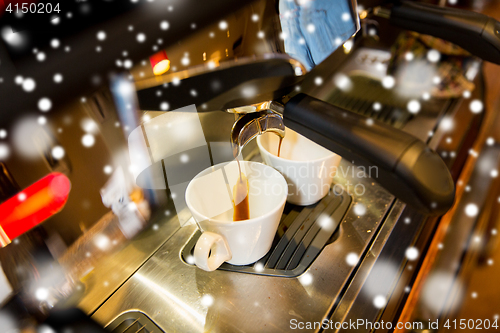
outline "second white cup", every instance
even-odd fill
[[[339,164],[341,160],[341,156],[335,154],[303,136],[286,127],[285,136],[282,142],[279,158],[278,156],[279,138],[276,134],[270,133],[265,133],[257,138],[257,143],[262,157],[265,163],[281,172],[287,181],[288,187],[288,196],[287,201],[293,204],[305,206],[313,204],[317,202],[327,195],[330,189]]]

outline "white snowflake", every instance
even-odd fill
[[[435,63],[439,61],[441,57],[441,56],[440,52],[434,49],[430,49],[427,54],[427,58],[430,62]]]
[[[38,107],[42,112],[46,112],[50,110],[52,106],[52,103],[50,99],[46,97],[42,98],[38,101]]]
[[[4,160],[8,158],[10,154],[10,150],[8,145],[4,143],[0,143],[0,160]]]
[[[367,209],[365,205],[361,203],[358,203],[354,205],[353,210],[356,215],[361,216],[365,215],[367,211]]]
[[[11,27],[7,26],[6,26],[2,29],[1,34],[3,39],[9,44],[16,47],[21,46],[25,43],[25,39],[23,38],[23,34],[19,33],[14,33]]]
[[[417,248],[413,247],[409,247],[405,252],[405,255],[409,261],[412,261],[418,258],[419,254],[419,252]]]
[[[63,158],[65,154],[65,150],[60,146],[55,146],[51,151],[53,158],[58,159],[59,159]]]
[[[206,307],[213,305],[214,301],[213,297],[211,295],[207,294],[201,297],[201,304]]]
[[[14,78],[14,80],[15,84],[20,85],[22,84],[24,80],[22,76],[18,75]]]
[[[226,30],[228,27],[228,23],[225,21],[220,21],[218,25],[219,29],[222,30]]]
[[[161,21],[160,24],[160,29],[163,30],[168,30],[170,26],[169,22],[165,20],[163,21]]]
[[[470,217],[476,217],[479,211],[478,207],[476,204],[470,203],[472,204],[468,204],[465,208],[465,211],[466,215]]]
[[[104,41],[106,38],[107,37],[105,32],[103,31],[99,31],[96,36],[99,41]]]
[[[83,146],[86,147],[92,147],[95,143],[95,138],[92,134],[88,133],[83,136],[81,140]]]
[[[476,99],[476,100],[471,101],[469,107],[472,113],[476,113],[474,114],[480,113],[482,112],[484,107],[482,102],[481,101]]]
[[[52,48],[58,48],[60,46],[60,42],[59,40],[54,38],[54,39],[51,40],[50,44]]]
[[[417,100],[410,100],[407,105],[407,108],[409,112],[413,114],[417,114],[421,109],[421,105],[419,101]]]
[[[255,264],[254,269],[257,272],[263,272],[264,270],[264,266],[263,264],[259,262],[260,263]]]
[[[382,295],[377,295],[373,300],[373,304],[375,307],[380,309],[385,307],[387,302],[386,298]]]
[[[105,165],[103,169],[104,173],[108,175],[112,173],[113,169],[112,166],[108,165]]]
[[[311,285],[313,281],[313,277],[312,274],[311,274],[307,272],[308,273],[306,273],[299,277],[299,281],[302,285],[306,286]]]
[[[454,127],[454,123],[452,118],[450,117],[445,117],[441,122],[440,127],[445,131],[449,131]]]
[[[125,61],[124,59],[123,66],[124,68],[128,69],[132,68],[133,64],[132,60],[128,59],[126,59]]]
[[[358,263],[359,257],[356,253],[352,252],[346,256],[346,261],[349,266],[354,266]]]
[[[110,239],[105,235],[101,234],[96,234],[98,235],[95,235],[93,240],[96,247],[103,251],[108,250],[111,244],[111,243]]]
[[[164,111],[168,110],[169,108],[169,103],[167,102],[162,102],[160,105],[160,109]]]
[[[385,76],[382,80],[382,84],[384,88],[389,89],[393,88],[394,87],[396,82],[394,78],[395,77],[389,76]]]
[[[42,62],[46,60],[46,54],[43,52],[38,52],[36,55],[36,59],[40,62]]]
[[[352,82],[350,78],[347,75],[340,73],[334,76],[334,83],[336,86],[338,88],[343,91],[348,91],[352,89]]]
[[[333,230],[335,226],[335,222],[330,215],[326,214],[321,214],[318,218],[317,222],[318,224],[323,230],[328,231],[333,231]]]
[[[43,125],[45,125],[47,123],[47,119],[43,116],[39,116],[37,120],[38,124]]]
[[[181,64],[184,66],[188,66],[190,63],[190,58],[185,56],[181,58]]]
[[[53,79],[55,83],[60,83],[63,81],[63,77],[62,74],[58,73],[56,73],[55,75],[54,73]]]
[[[35,292],[35,296],[39,301],[43,301],[47,299],[49,296],[50,295],[48,289],[40,287]]]
[[[34,80],[31,78],[27,78],[22,81],[22,86],[23,90],[27,92],[31,92],[36,88],[36,84]]]
[[[138,35],[137,33],[136,40],[140,43],[141,43],[145,42],[146,38],[146,35],[143,33],[139,33]]]

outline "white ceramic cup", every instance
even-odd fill
[[[285,133],[280,152],[280,157],[277,156],[279,143],[279,137],[272,133],[265,133],[257,138],[257,142],[262,158],[266,164],[275,168],[283,174],[288,184],[288,202],[298,205],[310,205],[315,203],[327,195],[331,187],[336,172],[341,159],[339,155],[335,154],[303,136],[286,127]]]
[[[233,213],[232,192],[239,175],[238,165],[236,161],[216,165],[201,172],[189,183],[186,192],[186,203],[199,227],[203,232],[196,244],[194,254],[196,265],[203,270],[212,271],[216,269],[225,261],[234,265],[244,265],[252,263],[263,257],[270,249],[282,215],[287,196],[287,184],[283,176],[273,168],[258,162],[240,161],[242,171],[248,179],[249,189],[248,199],[249,203],[250,219],[233,222]]]

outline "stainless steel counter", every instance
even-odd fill
[[[143,312],[166,331],[201,332],[205,331],[222,332],[247,332],[267,330],[278,331],[289,331],[291,319],[301,321],[320,321],[327,317],[357,269],[358,261],[351,262],[345,258],[352,253],[360,257],[369,252],[373,241],[379,234],[381,224],[392,205],[393,197],[378,185],[367,178],[351,177],[360,171],[344,160],[341,165],[347,171],[346,177],[336,177],[336,182],[345,185],[349,182],[354,185],[361,184],[366,188],[366,194],[359,196],[352,192],[354,209],[350,209],[340,226],[337,239],[325,247],[306,273],[296,278],[289,278],[262,276],[222,271],[206,272],[183,262],[179,256],[183,247],[196,230],[195,226],[187,226],[180,229],[119,289],[94,313],[93,318],[105,326],[121,313],[135,309]],[[364,215],[354,213],[362,213],[365,207]]]
[[[227,332],[290,331],[291,322],[317,322],[316,326],[304,331],[323,331],[319,325],[324,319],[339,322],[361,318],[373,322],[390,313],[397,313],[397,308],[405,298],[408,284],[418,267],[420,257],[414,262],[408,261],[404,254],[407,248],[415,245],[420,235],[430,236],[437,219],[430,221],[393,198],[390,194],[344,159],[341,164],[342,169],[335,179],[335,183],[345,186],[349,185],[352,203],[330,244],[325,247],[306,272],[300,276],[291,278],[266,276],[224,271],[206,272],[184,262],[181,258],[182,249],[196,231],[194,224],[180,228],[176,218],[156,222],[160,230],[165,230],[164,242],[149,258],[142,253],[136,255],[142,259],[138,269],[113,293],[108,293],[103,304],[91,305],[84,302],[85,310],[105,327],[121,314],[130,311],[140,311],[148,316],[165,331],[196,332]],[[439,102],[421,117],[414,117],[403,128],[410,133],[417,128],[425,141],[428,131],[435,130],[435,140],[428,143],[435,150],[445,138],[436,125],[445,112],[456,118],[459,104],[452,108],[448,102]],[[151,230],[146,232],[148,236],[135,242],[144,242],[154,239],[156,243],[161,239]],[[367,191],[360,196],[353,191],[356,184],[362,185]],[[134,247],[142,248],[138,243],[128,250],[126,257],[135,257]],[[321,89],[330,90],[325,83]],[[187,210],[178,213],[190,215]],[[322,92],[318,91],[316,95],[321,98]]]

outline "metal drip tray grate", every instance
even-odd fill
[[[380,121],[397,128],[401,128],[413,118],[412,114],[406,110],[406,105],[407,101],[402,100],[381,86],[379,82],[370,78],[361,76],[351,76],[352,84],[357,88],[355,92],[350,92],[346,93],[339,89],[335,89],[326,99],[329,103],[342,108]],[[374,102],[379,102],[381,108],[374,108]]]
[[[106,327],[107,330],[113,333],[163,333],[164,331],[159,328],[153,321],[142,312],[135,311],[131,311],[122,314]]]
[[[345,193],[338,195],[330,191],[328,195],[319,202],[313,205],[302,207],[287,203],[273,244],[268,254],[254,264],[238,266],[225,263],[219,267],[220,270],[263,275],[287,277],[295,277],[305,272],[326,245],[331,241],[351,202],[351,197]],[[187,257],[193,255],[195,244],[202,233],[198,230],[183,248],[181,255],[184,262],[188,263]]]

